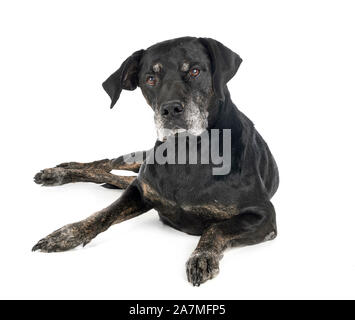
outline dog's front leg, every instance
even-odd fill
[[[211,225],[202,235],[197,247],[186,264],[186,268],[188,281],[197,286],[216,276],[219,271],[219,261],[223,256],[223,251],[228,247],[256,244],[265,241],[274,239],[277,233],[276,230],[275,211],[270,201],[266,203],[258,206],[248,207],[240,210],[239,214],[225,221]]]
[[[39,250],[45,252],[56,252],[70,250],[82,244],[85,246],[88,243],[100,233],[106,230],[112,225],[135,217],[151,209],[151,207],[144,200],[135,182],[133,182],[124,192],[120,198],[108,207],[79,222],[67,225],[49,235],[40,241],[33,247],[33,251]]]

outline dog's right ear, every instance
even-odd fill
[[[122,89],[129,90],[133,90],[137,88],[138,84],[138,77],[140,61],[143,54],[145,50],[140,50],[135,52],[128,58],[122,63],[121,67],[108,78],[102,85],[104,89],[111,99],[111,109],[115,104],[120,96]]]

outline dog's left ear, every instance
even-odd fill
[[[213,88],[218,99],[224,100],[224,90],[228,81],[233,78],[237,71],[242,61],[239,55],[234,52],[225,46],[221,43],[213,39],[209,38],[198,38],[207,50],[209,54],[211,62],[212,72]]]
[[[137,88],[138,84],[138,80],[139,66],[141,58],[145,50],[140,50],[135,52],[128,58],[122,63],[121,67],[108,78],[102,85],[104,89],[111,99],[111,109],[115,104],[120,96],[122,89],[129,90],[133,90]]]

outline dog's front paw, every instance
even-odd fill
[[[88,231],[89,229],[85,227],[85,223],[81,222],[70,224],[65,226],[49,235],[43,239],[38,242],[32,249],[32,251],[53,252],[57,252],[66,251],[74,248],[82,244],[84,246],[90,242],[96,235]]]
[[[40,172],[35,175],[34,180],[35,183],[40,184],[44,186],[56,186],[64,184],[70,182],[70,178],[66,169],[57,167],[58,168],[53,168],[41,170]]]
[[[218,254],[208,251],[195,251],[191,256],[186,265],[187,278],[189,282],[193,284],[193,286],[198,286],[202,283],[213,278],[218,274],[219,270],[219,263],[220,257]]]

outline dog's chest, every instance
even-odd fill
[[[199,172],[191,172],[187,167],[175,168],[169,174],[165,173],[162,176],[155,172],[150,172],[147,175],[147,171],[152,169],[143,168],[143,172],[141,171],[138,178],[143,197],[152,204],[157,211],[164,222],[180,230],[193,234],[199,234],[209,225],[216,222],[227,219],[238,213],[237,204],[227,195],[231,194],[226,188],[225,184],[212,181],[205,171]]]

